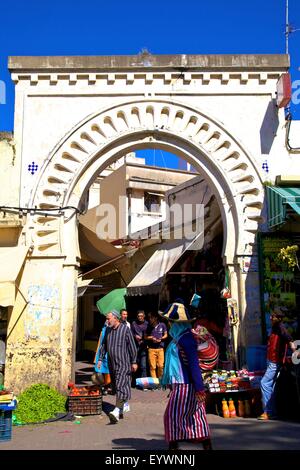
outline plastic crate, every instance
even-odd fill
[[[102,396],[101,394],[98,396],[91,396],[87,395],[79,396],[81,395],[75,396],[68,396],[68,407],[69,411],[75,414],[84,416],[85,415],[98,415],[102,413]]]
[[[16,400],[12,400],[12,401],[8,403],[4,403],[0,404],[0,442],[2,441],[6,441],[11,440],[12,434],[12,411],[16,409],[17,404]]]
[[[7,441],[11,440],[12,436],[12,410],[4,410],[0,409],[0,442],[3,441]]]

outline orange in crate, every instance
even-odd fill
[[[96,415],[102,413],[102,394],[100,390],[97,386],[93,386],[77,387],[73,384],[69,387],[70,391],[68,397],[68,409],[69,411],[82,416],[87,415]]]

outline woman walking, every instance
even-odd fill
[[[161,384],[169,386],[171,390],[169,401],[164,416],[165,438],[169,445],[169,450],[177,450],[179,441],[184,441],[201,442],[204,450],[211,450],[210,430],[207,421],[205,406],[205,392],[197,352],[197,345],[191,330],[192,327],[191,322],[195,319],[191,319],[187,310],[183,303],[176,301],[161,315],[171,323],[171,327],[169,333],[173,339],[167,349],[164,373]]]
[[[104,383],[103,384],[102,391],[103,395],[107,395],[110,390],[111,392],[111,379],[109,370],[108,365],[108,355],[107,353],[102,361],[100,370],[98,366],[100,351],[101,347],[103,343],[108,325],[107,321],[105,321],[104,325],[101,331],[94,360],[94,369],[96,374],[93,374],[91,379],[96,385],[100,385],[97,380],[98,374],[102,374]]]

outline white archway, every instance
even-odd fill
[[[112,161],[131,150],[154,146],[178,154],[194,165],[208,180],[218,201],[223,219],[225,238],[223,253],[229,265],[234,262],[234,257],[241,254],[250,253],[261,214],[263,195],[261,178],[249,154],[225,127],[200,111],[183,104],[171,101],[152,99],[125,102],[101,111],[88,117],[74,128],[56,147],[46,160],[33,194],[30,204],[44,209],[67,206],[79,207],[82,196],[97,175]],[[68,223],[63,224],[56,217],[46,222],[43,217],[34,216],[32,221],[35,256],[67,255],[70,262],[72,257],[76,257],[76,248],[69,243],[63,243],[67,233],[69,237]]]
[[[189,161],[207,180],[218,202],[223,222],[224,243],[223,250],[224,263],[229,271],[232,295],[238,300],[241,318],[245,311],[245,275],[241,273],[239,256],[246,254],[251,254],[261,214],[264,193],[260,177],[250,155],[224,126],[195,108],[173,101],[146,98],[122,102],[89,116],[72,129],[46,158],[28,206],[47,209],[71,206],[78,210],[85,193],[97,175],[114,160],[135,149],[157,147],[174,153]],[[64,217],[53,217],[29,213],[26,231],[34,245],[34,251],[27,260],[25,268],[24,290],[28,289],[34,278],[39,293],[39,277],[45,268],[45,256],[47,259],[47,272],[43,273],[47,296],[51,286],[50,271],[55,283],[52,295],[56,316],[52,319],[51,308],[45,307],[50,321],[45,340],[25,334],[19,346],[17,332],[13,332],[8,342],[9,364],[7,375],[7,385],[19,390],[24,388],[22,377],[26,374],[30,383],[46,378],[48,382],[62,390],[74,374],[74,365],[77,305],[77,273],[79,262],[77,219],[73,210],[64,210]],[[27,322],[35,325],[35,303],[40,301],[38,296],[30,306]],[[22,376],[16,380],[13,370],[22,365]],[[45,351],[40,356],[39,368],[35,367],[37,351]]]

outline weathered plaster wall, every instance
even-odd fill
[[[18,206],[19,200],[19,191],[12,191],[11,189],[15,186],[18,190],[19,184],[20,174],[18,174],[18,169],[20,168],[20,164],[16,160],[16,151],[14,138],[12,133],[6,132],[0,132],[0,170],[1,174],[0,197],[0,205],[12,206],[10,205]]]
[[[22,390],[27,383],[42,383],[55,384],[59,387],[65,388],[65,384],[60,383],[60,373],[62,366],[62,344],[70,335],[70,331],[65,330],[66,339],[62,339],[62,316],[67,314],[61,309],[62,299],[62,289],[63,281],[61,260],[47,260],[47,266],[43,260],[31,259],[26,264],[18,279],[19,287],[14,308],[8,326],[6,375],[5,376],[7,386],[12,388],[16,392]],[[24,353],[27,357],[24,362]]]

